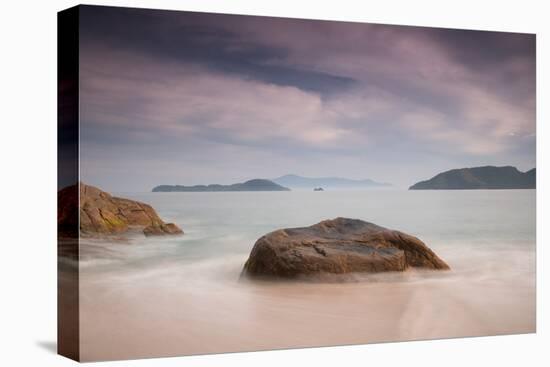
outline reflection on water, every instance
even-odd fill
[[[382,191],[214,193],[159,193],[127,194],[123,196],[149,203],[168,221],[178,223],[185,232],[185,236],[154,238],[135,237],[125,241],[84,240],[81,249],[81,348],[83,360],[130,358],[151,356],[205,353],[479,335],[533,332],[535,324],[535,190],[495,191]],[[255,240],[267,232],[283,227],[304,226],[338,216],[358,218],[418,236],[452,267],[450,272],[411,271],[370,275],[356,275],[351,283],[286,282],[253,282],[239,279],[242,267]]]

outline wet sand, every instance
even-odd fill
[[[225,263],[216,265],[209,263],[182,270],[169,265],[155,271],[107,276],[83,272],[81,276],[81,359],[85,361],[213,353],[385,342],[535,332],[535,287],[533,278],[513,275],[493,277],[489,273],[475,276],[460,268],[450,272],[425,272],[411,271],[373,276],[351,283],[283,283],[238,281],[237,266]],[[218,269],[220,278],[201,279],[201,273],[215,265]]]

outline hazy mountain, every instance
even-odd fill
[[[368,179],[358,180],[336,177],[320,177],[316,178],[308,177],[304,177],[292,174],[289,174],[273,179],[273,181],[281,185],[292,188],[297,188],[312,189],[316,187],[329,188],[365,188],[386,187],[391,186],[391,184],[385,183],[381,183]]]
[[[239,183],[228,185],[213,184],[207,185],[184,186],[180,185],[163,185],[157,186],[151,191],[156,192],[200,192],[233,191],[290,191],[290,189],[277,184],[269,180],[263,179],[253,179],[243,183]]]
[[[456,169],[450,170],[439,174],[430,179],[416,183],[409,188],[411,190],[432,190],[445,189],[449,190],[456,189],[532,189],[536,187],[536,169],[534,168],[526,172],[519,171],[516,167],[508,166],[499,167],[491,166]]]

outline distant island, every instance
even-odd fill
[[[418,182],[410,187],[409,190],[460,190],[483,189],[532,189],[536,188],[536,169],[534,168],[526,172],[519,171],[516,167],[510,166],[497,167],[493,166],[485,166],[481,167],[467,168],[449,170],[439,174],[428,180]]]
[[[367,188],[388,187],[392,184],[376,182],[370,179],[357,180],[338,177],[305,177],[292,174],[288,174],[271,180],[280,185],[292,188],[311,189],[318,187],[329,188]]]
[[[160,185],[152,189],[152,192],[223,192],[246,191],[290,191],[290,189],[266,179],[253,179],[242,183],[238,183],[227,185],[214,184],[206,185],[182,186],[184,185]]]

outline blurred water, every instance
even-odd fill
[[[397,229],[419,237],[438,254],[447,254],[452,258],[445,258],[452,267],[454,260],[483,257],[499,257],[499,251],[519,252],[525,260],[534,256],[535,232],[535,190],[415,191],[399,191],[379,190],[381,191],[269,192],[164,193],[118,194],[151,204],[165,221],[177,223],[186,232],[182,237],[133,238],[127,244],[95,242],[96,246],[108,251],[103,261],[92,261],[102,256],[84,257],[84,268],[91,267],[100,272],[121,270],[121,267],[152,266],[156,262],[175,262],[181,265],[210,260],[231,260],[242,266],[255,241],[264,234],[279,228],[306,226],[338,216],[362,219],[390,228]]]
[[[165,221],[177,223],[185,232],[184,236],[152,238],[138,236],[125,241],[109,242],[86,239],[81,248],[81,324],[82,352],[85,359],[124,358],[185,353],[201,353],[274,348],[507,333],[535,331],[535,190],[423,191],[374,191],[165,193],[120,193],[116,195],[150,203]],[[411,271],[362,276],[359,282],[346,284],[260,283],[238,280],[241,270],[255,241],[264,234],[279,228],[306,226],[338,216],[362,219],[417,236],[450,265],[452,270],[448,272]],[[109,348],[111,335],[117,335],[117,349]],[[233,332],[236,328],[242,331],[237,337]]]

